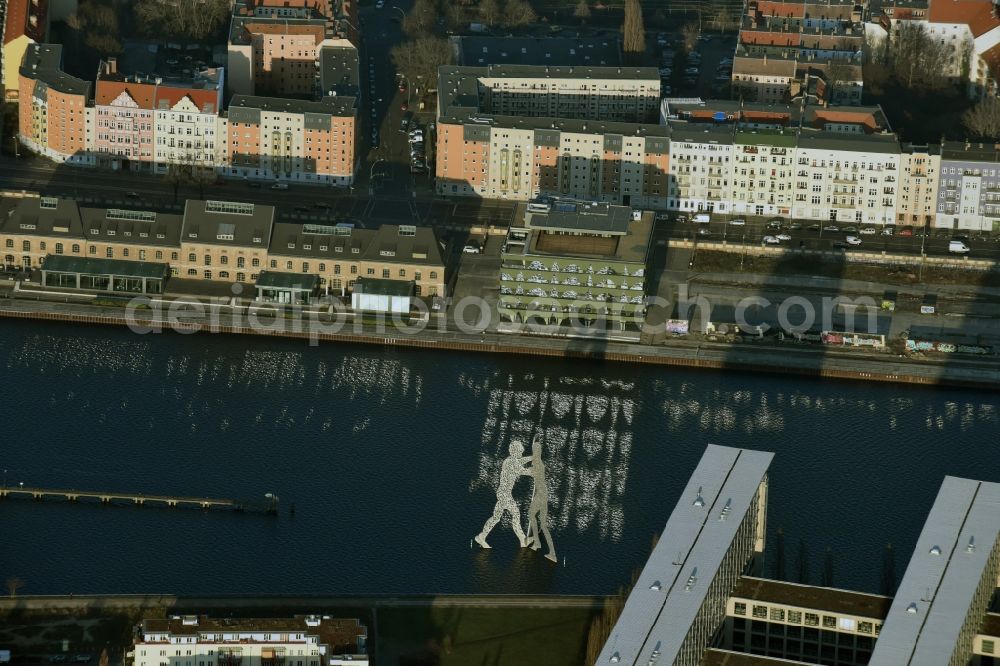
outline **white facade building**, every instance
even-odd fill
[[[668,202],[668,209],[688,212],[714,212],[726,214],[732,211],[732,201],[731,174],[734,149],[732,127],[712,127],[692,126],[681,129],[676,127],[671,137],[669,167],[672,178],[672,189]]]
[[[337,619],[326,616],[298,616],[291,618],[213,619],[204,616],[187,615],[144,620],[133,647],[134,666],[338,666],[345,664],[368,666],[366,628],[355,619]]]
[[[216,88],[208,90],[173,89],[165,86],[157,88],[154,112],[154,133],[155,141],[154,160],[156,173],[165,173],[171,163],[214,170],[224,164],[226,155],[223,137],[225,133],[220,126],[220,115],[224,77],[223,70],[219,67],[215,81]]]

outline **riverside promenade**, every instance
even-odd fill
[[[171,318],[157,310],[133,310],[127,318],[124,308],[75,303],[6,299],[0,303],[0,318],[130,327],[141,335],[172,331],[183,333],[214,333],[302,339],[314,343],[348,343],[481,353],[495,353],[611,361],[716,370],[732,370],[867,381],[996,389],[1000,387],[1000,361],[984,358],[910,359],[889,354],[789,344],[699,342],[670,339],[659,345],[601,339],[463,332],[432,322],[419,332],[395,329],[389,322],[382,328],[372,323],[334,321],[312,318],[274,318],[267,320],[241,312],[241,307],[222,314],[185,312],[182,317]]]

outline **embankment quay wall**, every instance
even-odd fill
[[[992,359],[980,358],[911,359],[880,353],[789,345],[780,346],[745,343],[728,344],[672,340],[655,345],[586,338],[464,333],[450,330],[433,330],[433,325],[418,333],[394,331],[378,332],[371,325],[361,328],[344,326],[352,332],[330,332],[330,323],[320,324],[307,320],[279,320],[281,326],[244,326],[241,318],[225,317],[226,324],[206,317],[201,320],[186,319],[180,325],[138,309],[129,320],[121,309],[78,304],[12,300],[0,305],[0,318],[49,321],[93,325],[161,328],[189,333],[201,332],[293,338],[319,343],[348,343],[452,351],[495,353],[542,357],[557,357],[718,370],[732,370],[867,381],[1000,389],[1000,363]]]
[[[286,614],[320,612],[324,609],[341,608],[363,609],[412,606],[427,607],[435,606],[493,608],[505,607],[536,608],[571,607],[599,609],[605,601],[605,596],[571,595],[356,595],[341,596],[309,595],[296,596],[282,595],[253,596],[235,595],[195,596],[161,594],[137,594],[133,595],[88,595],[24,596],[0,598],[0,615],[12,612],[79,614],[92,611],[121,612],[161,609],[171,612],[192,614],[217,610],[282,612]]]

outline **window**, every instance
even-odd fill
[[[31,242],[26,240],[22,242],[22,250],[25,251],[30,251],[31,249]]]
[[[367,270],[367,274],[370,275],[374,275],[375,273],[375,269],[373,268],[368,268]]]
[[[109,247],[106,248],[106,257],[109,258],[113,258],[114,254],[113,252],[113,248],[109,246]]]
[[[985,654],[995,654],[995,641],[983,639],[982,642],[982,652]]]
[[[318,269],[320,273],[322,273],[326,271],[326,267],[325,263],[320,263]]]
[[[211,280],[213,275],[211,270],[205,270],[203,274],[204,278],[204,279]]]
[[[253,258],[251,262],[252,267],[259,267],[260,263],[260,262],[259,258]]]
[[[431,271],[430,274],[430,279],[437,279],[437,272],[435,271]]]
[[[89,246],[88,250],[89,252],[89,254],[95,254],[97,253],[97,249],[96,246]]]
[[[75,254],[79,254],[81,249],[79,244],[73,244],[72,247],[72,252]]]
[[[293,266],[293,262],[289,260],[290,261],[286,261],[286,270],[287,270],[291,271]]]
[[[752,612],[753,617],[766,619],[768,614],[768,610],[766,606],[754,605]]]
[[[192,253],[191,252],[188,256],[188,261],[192,263],[196,262],[197,261],[196,254]]]
[[[6,239],[6,248],[12,248],[14,247],[14,243],[13,239]]]
[[[390,278],[390,269],[383,269],[382,272],[382,279],[386,279]]]
[[[221,264],[223,265],[227,265],[228,263],[228,257],[227,255],[223,255],[220,259]]]
[[[823,627],[832,629],[836,628],[837,624],[835,616],[829,616],[823,615]]]
[[[787,615],[787,619],[789,623],[800,624],[802,620],[802,615],[801,611],[792,610],[788,610]]]
[[[746,616],[746,604],[742,602],[736,602],[734,605],[734,615]]]
[[[63,243],[58,243],[58,241],[55,245],[55,253],[58,254],[63,254]]]
[[[871,634],[873,633],[873,624],[870,622],[859,622],[858,626],[858,630],[860,633]]]
[[[785,616],[784,609],[775,607],[770,608],[770,619],[773,621],[783,621]]]
[[[819,626],[819,616],[816,614],[807,612],[805,615],[805,626]]]

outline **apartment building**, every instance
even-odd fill
[[[436,163],[439,193],[525,200],[548,194],[617,204],[664,208],[668,190],[669,135],[665,127],[654,124],[659,104],[659,75],[653,68],[537,67],[512,65],[485,67],[442,67],[439,76],[439,100]]]
[[[16,101],[20,95],[19,71],[25,55],[31,45],[44,42],[46,37],[48,16],[47,15],[49,2],[45,0],[7,0],[3,3],[2,20],[3,45],[0,52],[5,100]]]
[[[897,223],[918,226],[934,226],[936,219],[938,196],[939,177],[941,166],[941,147],[937,145],[929,145],[919,146],[905,143],[902,147],[899,178],[900,186],[897,192]]]
[[[18,121],[18,139],[21,144],[33,151],[55,161],[78,165],[92,165],[93,159],[88,139],[93,131],[94,110],[88,103],[91,91],[91,83],[68,75],[62,71],[62,46],[55,44],[30,44],[24,52],[24,58],[18,73],[19,98]]]
[[[935,224],[939,227],[955,229],[993,231],[1000,229],[1000,149],[998,145],[955,142],[946,142],[941,147],[939,175],[937,181],[937,200]]]
[[[775,103],[803,97],[834,104],[860,104],[862,91],[861,54],[865,46],[864,6],[853,1],[825,3],[800,3],[765,0],[751,0],[747,5],[738,39],[732,76],[733,84],[745,98],[760,102]]]
[[[368,665],[366,628],[356,619],[340,619],[325,615],[307,615],[288,618],[228,618],[216,619],[201,615],[185,615],[144,620],[138,628],[130,656],[136,666],[319,666]]]
[[[671,124],[670,160],[671,187],[668,205],[671,210],[732,213],[731,185],[734,150],[734,127],[730,125],[703,125]]]
[[[300,0],[291,2],[240,0],[234,5],[228,41],[229,90],[231,94],[251,95],[313,97],[331,92],[323,83],[336,74],[325,71],[327,63],[323,56],[325,49],[350,49],[356,52],[357,38],[356,20],[350,13],[354,11],[352,3],[343,2]],[[352,85],[357,86],[356,74]]]
[[[98,166],[118,170],[139,171],[151,169],[154,159],[154,118],[156,79],[137,75],[126,75],[118,71],[116,58],[110,58],[100,64],[96,81],[94,102],[95,110],[94,142],[93,146]]]
[[[154,163],[156,173],[166,173],[171,165],[214,171],[223,165],[226,155],[223,134],[220,130],[220,114],[222,107],[224,83],[224,69],[220,67],[197,72],[191,82],[173,82],[161,80],[154,89],[154,128],[155,144]]]
[[[559,199],[536,199],[530,203],[519,205],[508,231],[501,254],[499,313],[501,322],[539,322],[555,326],[571,325],[592,327],[597,332],[628,331],[636,336],[645,316],[645,282],[653,223],[652,212],[634,212],[629,207]]]
[[[337,95],[327,96],[318,101],[309,101],[236,95],[230,102],[226,115],[226,175],[259,180],[276,180],[345,186],[352,184],[358,165],[359,145],[357,98]]]

